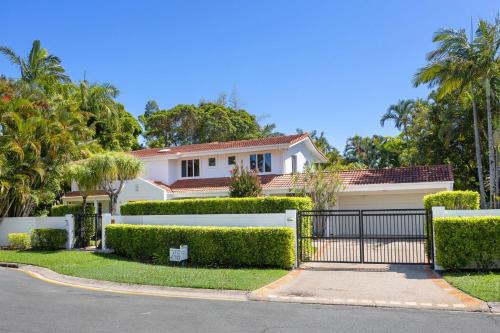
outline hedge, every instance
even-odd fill
[[[22,250],[29,249],[31,246],[31,242],[30,235],[27,233],[9,233],[7,236],[8,240],[9,248],[13,249]]]
[[[480,209],[480,197],[478,192],[472,191],[444,191],[424,196],[424,206],[427,210],[437,206],[442,206],[449,210],[458,209],[473,209],[475,210]]]
[[[161,263],[169,263],[169,248],[177,248],[181,245],[188,245],[188,262],[194,265],[207,266],[242,267],[248,266],[257,267],[277,267],[289,269],[293,266],[295,257],[294,244],[294,232],[292,228],[278,227],[210,227],[170,226],[113,224],[106,226],[106,241],[108,245],[116,254],[136,260]]]
[[[65,229],[46,228],[42,229],[33,229],[31,236],[31,244],[34,249],[47,250],[54,250],[61,249],[66,247],[67,237],[67,232]]]
[[[82,204],[63,204],[61,205],[56,205],[52,206],[49,212],[49,216],[64,216],[68,214],[72,214],[74,215],[82,213]],[[87,211],[90,212],[94,212],[94,208],[92,204],[87,204]]]
[[[496,261],[500,260],[500,217],[486,216],[479,217],[455,217],[435,218],[433,222],[434,226],[437,264],[448,269],[475,268],[487,269],[493,267]]]
[[[260,197],[256,198],[227,198],[193,199],[170,200],[164,201],[140,201],[130,202],[121,206],[120,211],[122,215],[181,215],[204,214],[240,214],[263,213],[283,213],[287,210],[311,210],[313,206],[311,199],[307,197]]]

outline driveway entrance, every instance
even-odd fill
[[[364,263],[422,264],[432,264],[432,246],[426,246],[432,243],[431,235],[432,223],[429,212],[422,209],[386,209],[384,210],[326,210],[304,211],[298,212],[297,227],[299,261],[304,262]]]

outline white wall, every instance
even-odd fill
[[[297,172],[303,172],[306,162],[312,163],[317,162],[317,158],[313,154],[310,149],[306,140],[304,140],[294,145],[287,150],[285,152],[283,156],[284,174],[292,173],[292,155],[297,155]]]
[[[157,181],[161,181],[167,184],[170,182],[169,175],[169,160],[148,160],[144,162],[144,169],[142,175],[143,178]]]
[[[424,208],[423,203],[423,199],[424,195],[441,191],[441,189],[436,189],[434,190],[429,190],[424,192],[408,193],[387,193],[383,191],[375,191],[371,193],[358,194],[340,193],[337,202],[337,209],[345,210],[354,209],[358,210],[365,209],[397,209],[412,208],[417,209]]]
[[[65,217],[10,217],[6,218],[3,218],[0,223],[0,246],[8,246],[8,237],[7,239],[9,233],[31,233],[31,229],[44,228],[52,228],[67,229],[68,225],[68,219]]]
[[[120,206],[130,201],[139,200],[166,200],[166,192],[161,188],[141,178],[138,178],[133,180],[125,182],[124,186],[118,197],[118,212]]]

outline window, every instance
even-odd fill
[[[214,157],[212,157],[208,159],[208,166],[213,167],[217,166],[216,165],[216,158]]]
[[[183,160],[181,163],[181,177],[199,177],[200,173],[199,163],[199,159],[194,159],[196,160]]]
[[[270,152],[265,154],[254,154],[250,155],[250,169],[254,170],[258,170],[260,172],[271,172],[272,169],[271,164],[271,156]]]
[[[293,155],[291,156],[292,160],[291,158],[292,164],[292,173],[297,173],[297,155]]]
[[[235,165],[236,163],[236,157],[234,156],[229,156],[228,159],[228,165]]]

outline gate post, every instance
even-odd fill
[[[71,214],[66,214],[65,217],[67,229],[68,236],[67,239],[66,249],[72,249],[74,244],[75,238],[75,229],[74,216]]]
[[[108,250],[106,244],[106,234],[105,230],[107,225],[111,223],[111,217],[112,217],[110,213],[104,213],[103,215],[102,213],[101,230],[101,246],[103,251],[104,251]]]
[[[360,248],[360,262],[363,263],[364,263],[364,252],[363,227],[363,212],[361,209],[359,212],[359,230]]]

